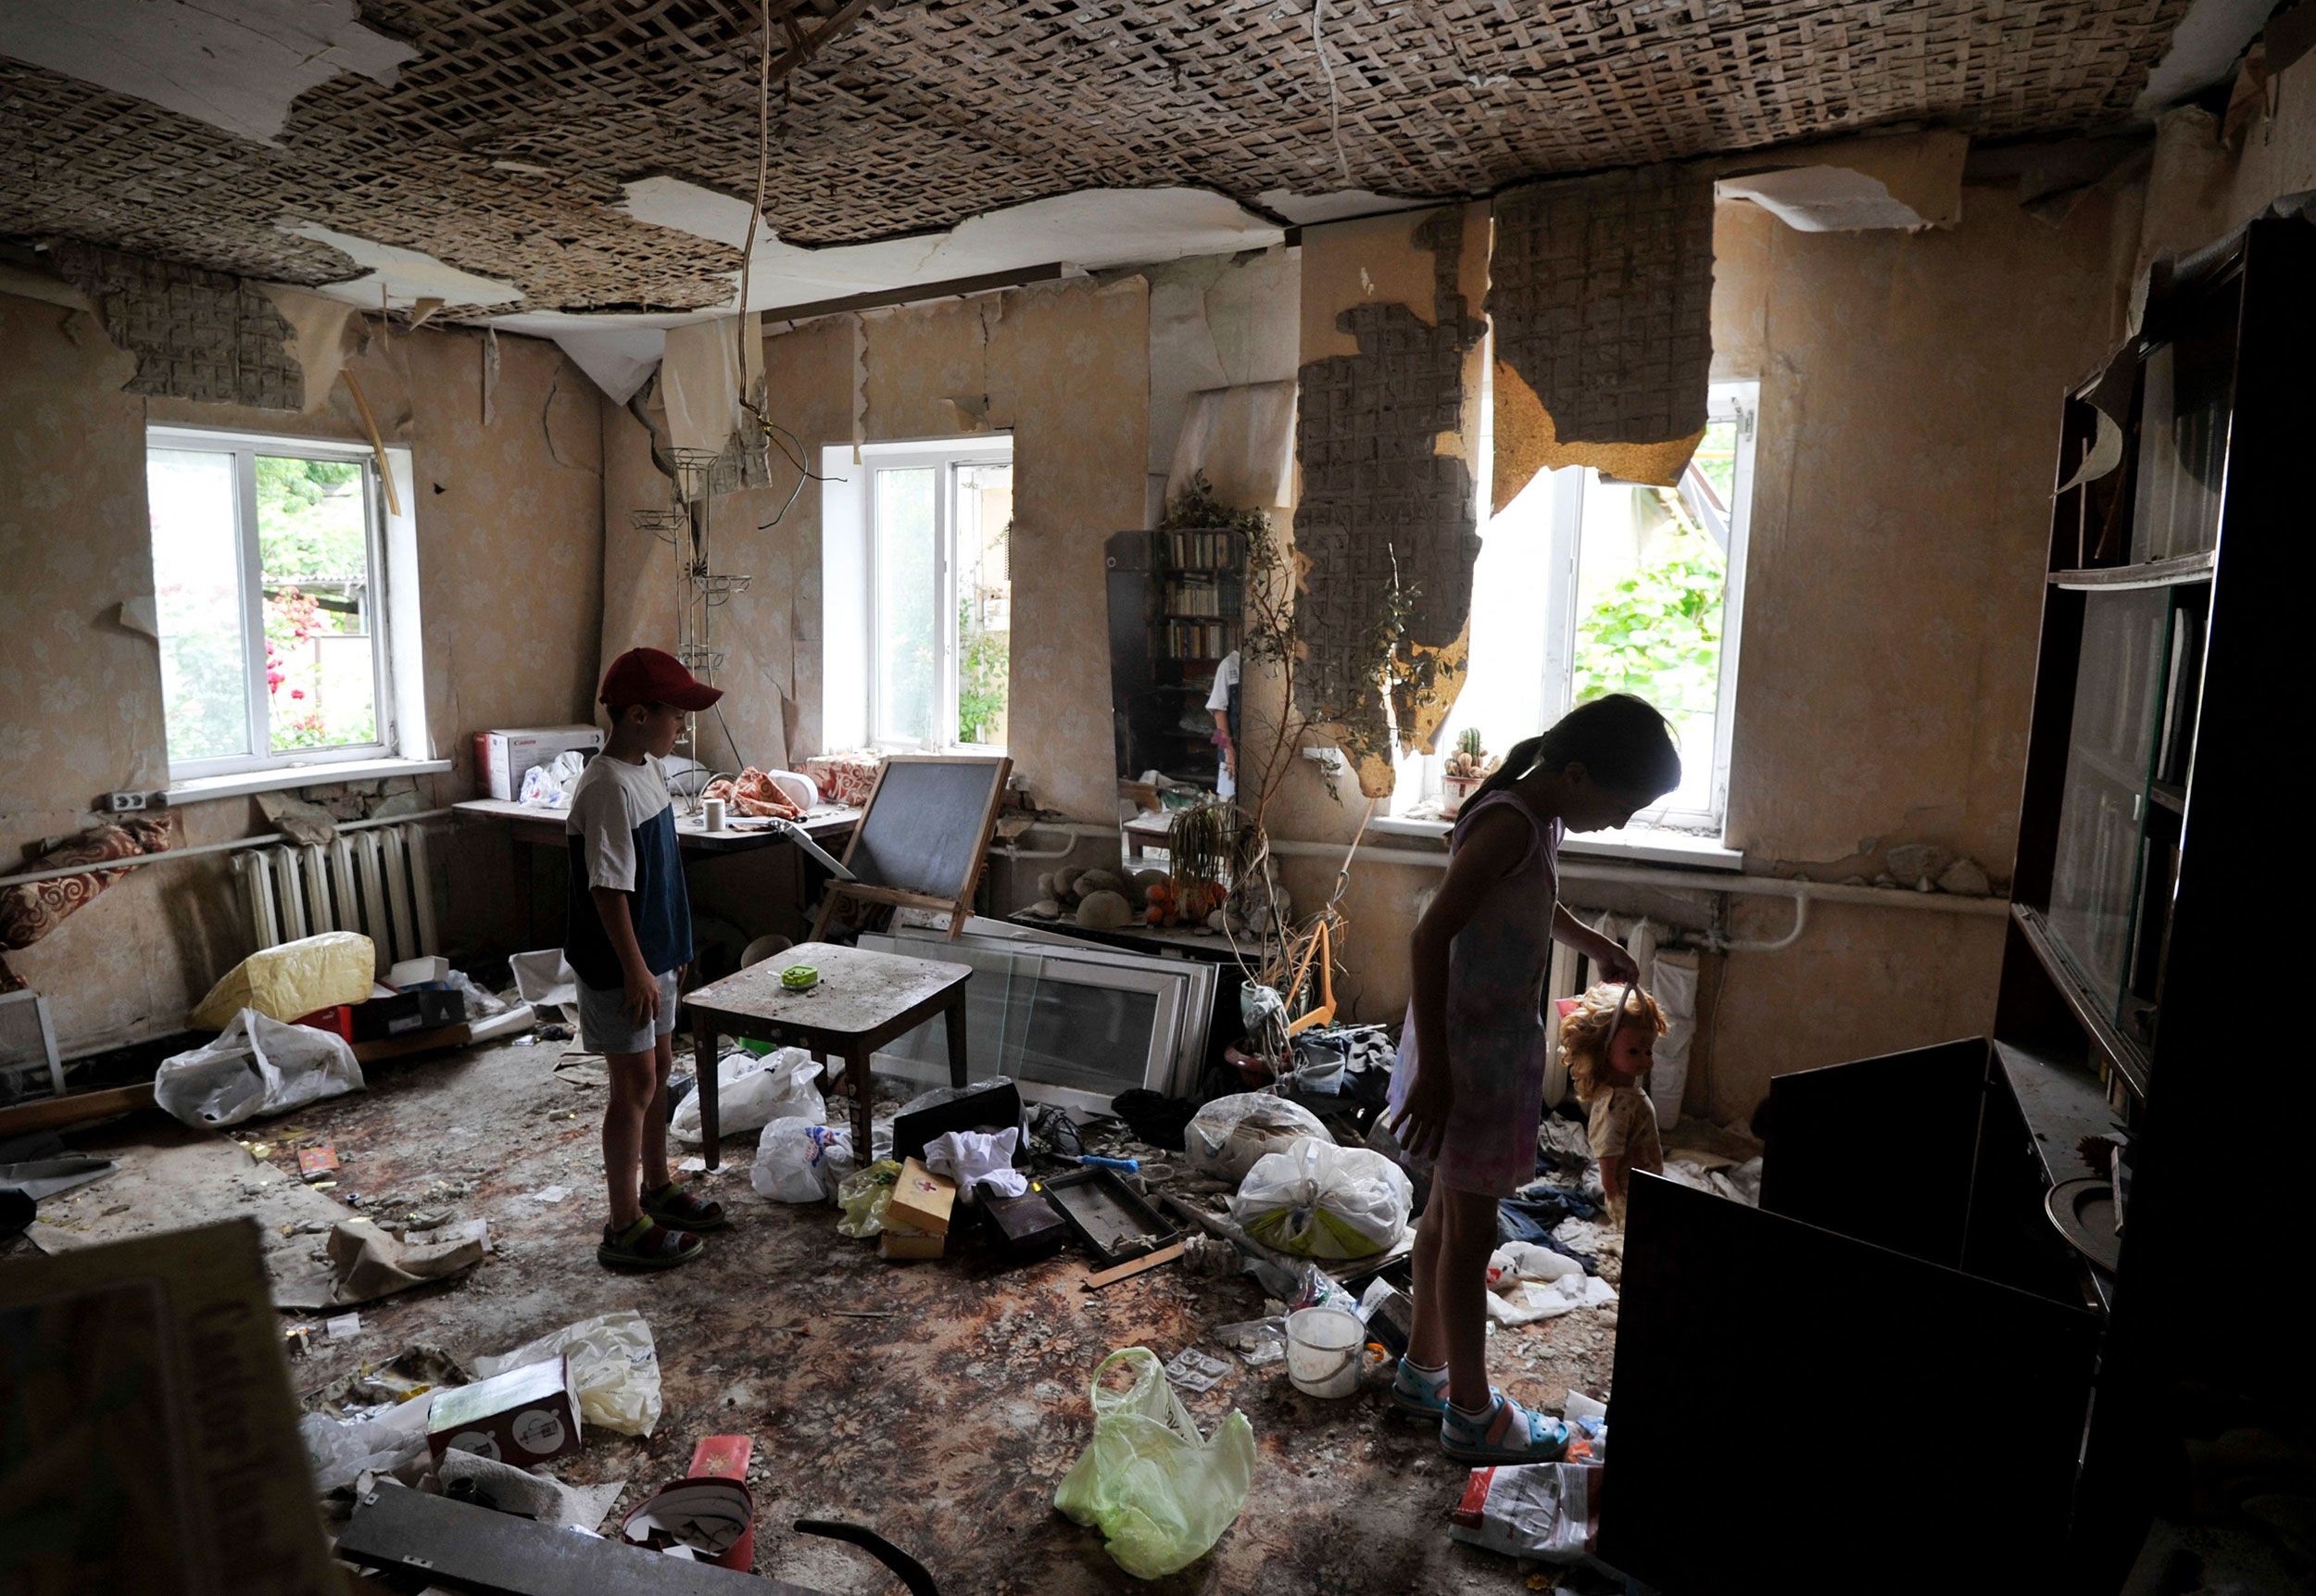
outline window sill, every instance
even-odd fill
[[[371,760],[313,762],[174,782],[165,791],[171,806],[277,791],[394,777],[445,773],[454,767],[450,760],[387,758]]]
[[[1562,857],[1585,857],[1673,864],[1693,868],[1737,872],[1743,869],[1743,856],[1715,840],[1682,832],[1637,828],[1567,836],[1561,846]],[[1435,819],[1379,818],[1369,822],[1368,832],[1384,836],[1409,838],[1444,838],[1452,829],[1452,823]]]

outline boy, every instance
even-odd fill
[[[667,1166],[667,1093],[680,975],[692,956],[691,918],[663,760],[681,735],[685,714],[713,706],[722,691],[698,682],[676,659],[658,649],[636,647],[612,661],[598,697],[612,726],[604,750],[589,762],[574,788],[566,827],[571,853],[565,954],[577,978],[582,1045],[606,1057],[610,1085],[601,1134],[611,1217],[598,1250],[599,1262],[616,1267],[660,1270],[689,1262],[705,1250],[699,1233],[727,1224],[722,1206],[677,1188]]]

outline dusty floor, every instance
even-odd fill
[[[308,1107],[242,1133],[294,1176],[296,1147],[332,1142],[342,1163],[336,1193],[388,1225],[419,1209],[488,1219],[496,1250],[471,1276],[363,1307],[360,1335],[292,1364],[301,1393],[422,1340],[463,1357],[502,1351],[575,1319],[623,1305],[644,1313],[657,1338],[665,1414],[648,1441],[598,1430],[557,1472],[577,1484],[628,1477],[622,1513],[645,1486],[678,1472],[701,1436],[740,1431],[755,1438],[758,1571],[837,1593],[899,1589],[860,1553],[789,1532],[797,1517],[839,1517],[867,1524],[920,1557],[951,1596],[1117,1590],[1133,1585],[1103,1553],[1099,1536],[1056,1514],[1051,1498],[1090,1430],[1085,1383],[1105,1352],[1137,1343],[1167,1357],[1187,1345],[1213,1350],[1212,1326],[1259,1315],[1261,1293],[1249,1279],[1198,1280],[1166,1268],[1088,1296],[1076,1255],[1009,1272],[970,1258],[900,1265],[836,1234],[834,1208],[774,1205],[748,1185],[753,1135],[727,1140],[724,1168],[705,1179],[736,1218],[701,1263],[656,1277],[610,1274],[592,1256],[602,1216],[597,1135],[603,1090],[554,1074],[560,1043],[482,1049],[374,1068],[368,1092]],[[1259,1448],[1253,1495],[1215,1552],[1152,1591],[1356,1593],[1526,1590],[1534,1569],[1449,1540],[1443,1526],[1466,1473],[1440,1455],[1434,1436],[1389,1409],[1378,1389],[1333,1403],[1295,1393],[1279,1364],[1251,1370],[1234,1361],[1231,1377],[1186,1402],[1207,1430],[1235,1405],[1251,1418]],[[1517,1397],[1554,1405],[1569,1385],[1605,1397],[1616,1317],[1612,1307],[1493,1334],[1494,1378]],[[141,1128],[129,1124],[76,1144],[134,1147]],[[831,1310],[888,1312],[884,1319],[831,1317]]]

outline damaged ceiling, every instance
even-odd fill
[[[2128,119],[2190,0],[1772,0],[1743,6],[1674,0],[1515,6],[1490,0],[1406,4],[1140,0],[769,0],[776,50],[766,220],[789,253],[921,237],[901,260],[863,258],[860,284],[941,270],[945,231],[997,209],[1098,191],[1196,191],[1211,199],[1200,234],[1259,243],[1276,223],[1330,214],[1347,191],[1391,200],[1473,195],[1542,176],[1755,149],[1861,129],[1934,124],[1989,138],[2085,132]],[[629,185],[658,178],[730,196],[753,193],[757,150],[758,7],[739,0],[27,0],[0,13],[0,110],[10,137],[0,176],[0,236],[77,239],[261,280],[311,285],[363,280],[384,260],[436,265],[452,306],[502,312],[686,313],[730,306],[739,262],[728,212],[634,204]],[[789,299],[828,299],[830,283],[799,270]],[[1121,218],[1154,196],[1112,195]]]

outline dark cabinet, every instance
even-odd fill
[[[1984,1565],[1995,1589],[2095,1592],[2117,1590],[2156,1516],[2259,1537],[2261,1525],[2193,1464],[2225,1431],[2316,1454],[2316,1373],[2300,1305],[2316,1212],[2293,1145],[2316,1120],[2316,1084],[2289,992],[2260,977],[2262,944],[2300,871],[2286,858],[2290,749],[2303,742],[2310,440],[2316,437],[2316,228],[2294,218],[2260,220],[2151,299],[2143,333],[2066,399],[2008,937],[1992,1037],[1781,1076],[1772,1083],[1759,1211],[1653,1179],[1637,1181],[1630,1212],[1601,1524],[1602,1556],[1665,1592],[1951,1590],[1958,1565]],[[2063,1239],[2047,1214],[2055,1187],[2096,1177],[2080,1144],[2114,1134],[2126,1139],[2129,1181],[2114,1268],[2096,1266]]]

